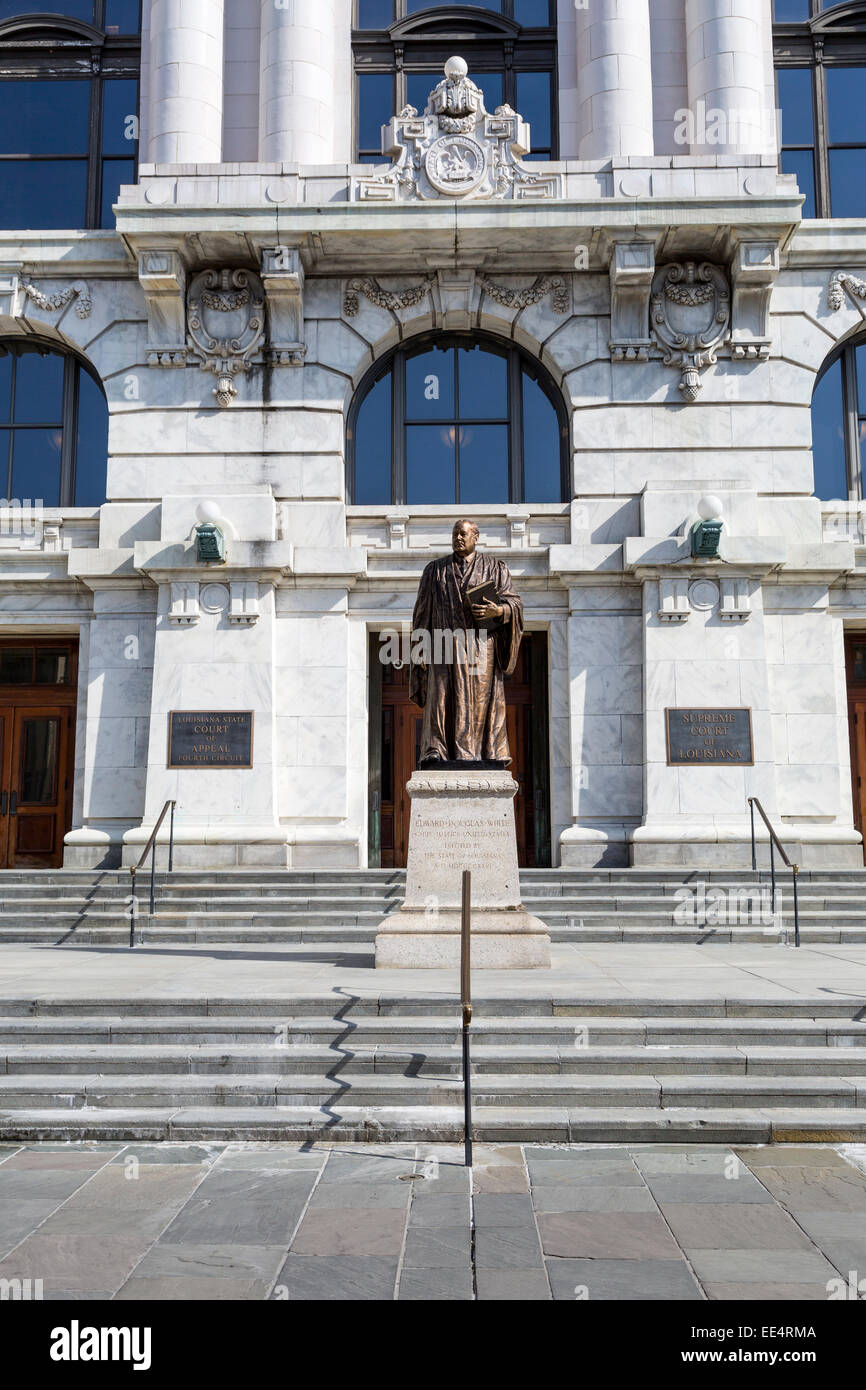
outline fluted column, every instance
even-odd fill
[[[152,163],[220,163],[222,154],[223,65],[224,0],[153,0],[151,14],[151,89],[148,149],[148,160]]]
[[[327,163],[334,159],[334,113],[337,97],[335,42],[337,23],[334,0],[289,0],[285,7],[276,7],[273,0],[261,0],[259,156],[262,161],[288,161],[308,164]]]
[[[654,151],[653,134],[653,110],[649,0],[592,0],[591,5],[576,10],[578,111],[578,155],[584,159],[604,158],[617,155],[652,155]]]
[[[768,0],[686,0],[686,27],[689,105],[694,137],[689,148],[695,154],[765,153],[772,135],[772,118],[767,109],[766,52],[770,30],[767,20]]]

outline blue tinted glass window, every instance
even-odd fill
[[[828,67],[826,73],[829,120],[829,136],[831,144],[866,142],[866,103],[863,98],[866,87],[866,70],[862,67]]]
[[[812,145],[813,138],[812,71],[807,68],[779,69],[777,74],[779,107],[781,112],[781,142],[783,146],[798,145]]]
[[[109,159],[102,162],[101,224],[102,227],[113,227],[115,222],[113,206],[118,200],[120,185],[127,185],[135,183],[135,160]]]
[[[517,109],[520,114],[530,125],[531,150],[540,154],[549,153],[551,148],[551,94],[550,73],[517,73],[516,90]]]
[[[49,506],[57,506],[60,500],[60,470],[63,433],[62,427],[46,428],[14,429],[13,436],[11,495],[19,500],[28,499],[32,502],[40,501]]]
[[[499,72],[469,72],[471,80],[483,91],[485,109],[490,112],[494,112],[497,107],[503,104],[504,100],[503,93],[503,75]]]
[[[358,0],[358,27],[362,29],[379,29],[388,27],[393,21],[395,16],[394,0]]]
[[[524,27],[546,27],[551,23],[550,6],[550,0],[514,0],[514,19]]]
[[[481,504],[491,502],[507,502],[509,493],[508,426],[504,424],[461,424],[459,431],[459,451],[460,503]]]
[[[847,498],[848,494],[841,359],[837,359],[821,378],[814,391],[812,405],[812,419],[814,482],[814,494],[823,500]]]
[[[373,385],[359,409],[356,421],[354,503],[371,505],[390,502],[392,493],[391,468],[391,405],[392,377],[389,371]]]
[[[79,369],[78,402],[74,502],[75,506],[95,506],[105,502],[108,434],[108,412],[106,400],[100,387],[86,370]]]
[[[140,7],[139,0],[106,0],[105,19],[106,32],[126,35],[138,33],[140,29]]]
[[[829,160],[832,214],[833,218],[851,218],[863,216],[866,211],[866,149],[837,149],[829,150]]]
[[[475,348],[461,348],[458,356],[459,414],[461,419],[505,419],[508,415],[508,379],[506,358],[476,346]]]
[[[361,74],[358,79],[358,144],[360,152],[374,155],[381,160],[381,127],[389,121],[394,114],[393,81],[391,74]]]
[[[532,502],[557,502],[562,500],[561,455],[559,422],[555,408],[539,384],[524,372],[522,378],[524,481],[524,500]]]
[[[796,175],[799,190],[805,197],[801,215],[805,218],[816,218],[814,167],[814,156],[812,150],[782,150],[780,170],[784,173]]]
[[[47,0],[42,4],[25,4],[18,0],[0,0],[0,21],[14,17],[36,13],[60,15],[90,23],[94,22],[95,13],[94,0]]]
[[[406,362],[406,397],[405,408],[406,418],[412,420],[438,419],[449,420],[455,417],[454,378],[454,348],[444,350],[436,349],[409,357]]]
[[[456,502],[455,480],[457,426],[453,425],[407,425],[406,430],[406,500],[408,504],[449,504]]]
[[[810,0],[773,0],[773,16],[776,21],[781,23],[788,22],[804,22],[810,18]]]
[[[103,90],[102,155],[115,155],[130,158],[134,156],[138,132],[138,82],[133,79],[113,79],[104,81]]]
[[[414,14],[432,8],[430,0],[406,0],[406,14]],[[482,8],[498,12],[502,10],[502,0],[483,0]],[[451,0],[451,4],[477,4],[477,0]]]
[[[3,187],[0,202],[0,225],[12,229],[36,227],[50,229],[83,227],[85,223],[87,160],[48,161],[0,161],[0,181]]]
[[[61,423],[63,411],[63,390],[64,358],[58,354],[50,353],[44,356],[36,352],[24,352],[17,356],[14,401],[14,422],[20,424]]]
[[[87,155],[91,82],[84,80],[4,80],[0,82],[0,154],[59,155]]]
[[[6,424],[10,422],[12,417],[12,366],[13,360],[11,354],[0,351],[0,424]],[[4,445],[0,439],[0,489],[3,485]]]
[[[407,102],[421,113],[425,110],[430,93],[437,84],[441,77],[441,72],[411,72],[407,74]]]
[[[866,416],[866,345],[855,347],[854,353],[856,364],[856,371],[858,390],[858,410],[860,415]]]

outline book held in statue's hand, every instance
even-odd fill
[[[481,604],[484,600],[499,604],[499,599],[495,585],[492,580],[488,580],[477,586],[467,589],[466,594],[467,599],[471,605]]]

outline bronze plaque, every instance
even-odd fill
[[[704,764],[753,765],[754,759],[750,709],[713,708],[669,709],[665,711],[666,720],[667,762],[669,766],[684,766]]]
[[[252,768],[253,711],[170,711],[169,719],[168,768]]]

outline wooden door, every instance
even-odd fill
[[[56,868],[62,864],[64,836],[70,824],[74,741],[75,695],[75,645],[69,642],[0,639],[0,867]]]
[[[851,750],[852,782],[855,826],[866,839],[866,634],[850,634],[846,641],[849,719]]]
[[[371,733],[370,859],[384,867],[402,867],[406,864],[411,806],[405,787],[419,760],[422,711],[410,698],[407,667],[384,666],[378,670],[370,665],[382,682],[371,701],[371,721],[378,721]],[[519,785],[514,804],[519,864],[526,868],[550,863],[547,727],[546,640],[543,633],[525,636],[515,672],[506,682],[506,719],[513,774]],[[371,663],[377,659],[378,643],[371,644]]]

